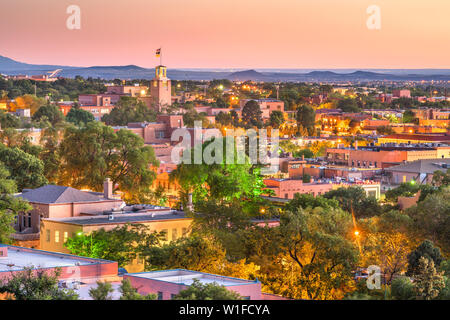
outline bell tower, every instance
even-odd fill
[[[155,76],[151,83],[151,87],[150,92],[152,100],[152,106],[160,112],[165,108],[171,105],[171,80],[167,78],[167,66],[160,65],[155,68]]]

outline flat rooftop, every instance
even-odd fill
[[[109,215],[97,215],[88,217],[84,216],[77,217],[63,218],[43,219],[45,220],[65,223],[79,225],[90,225],[113,224],[138,223],[156,221],[172,220],[185,219],[189,219],[184,212],[180,211],[174,211],[168,210],[168,211],[145,213],[116,213],[112,214],[114,220],[110,220]]]
[[[125,274],[128,276],[143,278],[185,285],[191,285],[195,279],[199,280],[202,284],[215,283],[224,286],[232,286],[256,283],[259,281],[255,280],[248,280],[217,275],[181,269],[176,269],[174,270],[169,270],[150,272],[139,273]]]
[[[0,257],[0,272],[19,271],[27,267],[42,268],[69,267],[105,263],[109,263],[110,261],[105,260],[81,257],[67,254],[57,253],[20,247],[5,245],[0,245],[8,248],[7,257]]]

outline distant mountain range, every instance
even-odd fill
[[[344,73],[337,70],[324,70],[307,72],[275,70],[247,70],[232,72],[225,70],[218,70],[196,69],[194,70],[168,69],[168,77],[175,80],[202,80],[225,79],[240,81],[252,80],[257,81],[337,81],[380,81],[384,80],[391,81],[429,81],[433,80],[438,81],[450,81],[450,70],[443,69],[434,71],[429,69],[417,70],[407,70],[403,69],[395,70],[383,70],[383,72],[366,71],[358,70]],[[154,69],[143,68],[135,65],[119,66],[103,66],[81,67],[54,65],[38,65],[19,62],[6,57],[0,56],[0,73],[10,75],[17,75],[21,74],[32,75],[43,74],[56,69],[63,69],[59,76],[71,78],[77,76],[109,79],[152,79],[154,76]]]

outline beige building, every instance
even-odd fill
[[[165,241],[167,242],[172,241],[189,234],[192,222],[192,218],[187,217],[183,212],[171,210],[167,208],[156,209],[147,210],[143,209],[142,212],[136,212],[132,210],[119,212],[115,211],[105,214],[67,218],[59,218],[43,219],[40,234],[40,248],[43,250],[64,253],[71,253],[64,245],[68,238],[72,238],[82,234],[88,235],[92,232],[102,229],[106,231],[129,224],[140,224],[149,227],[150,232],[164,232],[166,236]],[[128,272],[138,272],[143,271],[144,267],[143,261],[137,258],[129,265],[125,267]]]

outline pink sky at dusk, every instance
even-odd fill
[[[0,0],[0,54],[22,62],[81,66],[134,64],[145,67],[152,67],[159,62],[154,53],[156,48],[162,47],[164,64],[172,68],[450,68],[450,0],[445,0]],[[73,3],[81,7],[81,30],[66,29],[66,8]],[[366,26],[367,15],[366,10],[369,5],[378,5],[381,9],[381,30],[369,30]]]

